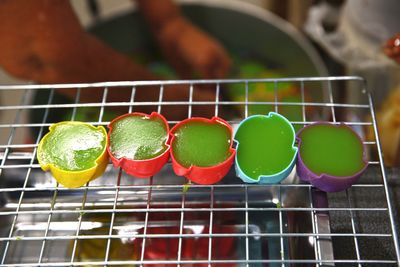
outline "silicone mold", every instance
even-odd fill
[[[102,175],[108,163],[108,156],[106,151],[107,143],[107,134],[103,126],[95,127],[87,123],[74,121],[66,121],[54,124],[49,127],[49,132],[43,137],[38,146],[37,157],[42,170],[51,172],[53,176],[59,183],[68,188],[77,188]]]
[[[328,192],[335,192],[344,190],[349,187],[357,181],[365,170],[368,164],[363,143],[359,136],[348,126],[344,124],[336,125],[326,122],[320,122],[309,125],[298,132],[297,136],[299,151],[297,163],[297,173],[301,180],[308,182],[321,190]]]
[[[159,172],[169,159],[170,152],[169,139],[169,128],[167,120],[160,114],[154,112],[149,115],[143,113],[135,112],[122,115],[114,119],[108,126],[109,130],[108,135],[109,144],[107,150],[112,162],[115,167],[121,167],[127,174],[140,178],[146,178],[154,175]],[[117,127],[121,127],[121,132],[113,129]]]
[[[171,130],[171,153],[172,165],[175,173],[180,176],[184,176],[195,183],[202,184],[214,184],[221,180],[228,172],[233,162],[236,150],[233,147],[233,132],[232,128],[227,122],[222,119],[214,116],[212,119],[200,118],[190,118],[183,121],[174,126]]]
[[[237,152],[235,160],[236,175],[246,183],[265,183],[269,184],[278,183],[287,177],[291,172],[295,164],[297,152],[297,147],[295,147],[295,131],[291,123],[283,116],[275,112],[271,112],[267,115],[253,115],[242,121],[239,125],[236,131],[234,140],[237,144],[236,148]]]

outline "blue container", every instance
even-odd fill
[[[237,144],[236,148],[237,152],[235,158],[235,165],[236,175],[246,183],[254,183],[273,184],[281,182],[284,179],[291,173],[296,162],[298,148],[295,145],[295,130],[291,123],[283,116],[275,112],[271,112],[267,115],[255,115],[247,118],[241,122],[235,132],[234,140]],[[287,143],[283,142],[275,142],[271,139],[271,145],[267,148],[276,149],[278,145],[282,145],[277,149],[286,149],[291,151],[291,155],[287,156],[288,160],[287,159],[288,164],[282,167],[274,173],[268,173],[264,174],[259,170],[254,170],[254,173],[260,172],[256,178],[250,177],[248,172],[247,175],[244,170],[240,167],[239,158],[241,147],[240,141],[237,139],[242,139],[242,143],[247,142],[238,133],[247,127],[247,126],[251,120],[256,120],[260,130],[272,130],[276,133],[278,138],[281,136],[289,140]],[[274,153],[274,151],[253,151],[260,154],[260,160],[263,160],[265,153]],[[265,149],[266,144],[264,139],[261,141],[265,143],[259,146]],[[255,169],[257,169],[257,163],[255,162]],[[265,157],[267,161],[271,157]],[[248,153],[247,149],[244,153]],[[246,139],[251,137],[246,136]],[[256,136],[257,134],[253,132]]]

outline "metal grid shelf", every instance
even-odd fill
[[[388,182],[383,164],[371,95],[366,90],[364,81],[357,77],[328,77],[249,80],[224,80],[113,82],[89,84],[0,86],[0,90],[18,93],[20,103],[0,107],[0,112],[12,112],[13,116],[0,123],[0,130],[5,140],[0,145],[0,260],[2,266],[175,266],[293,266],[400,266],[400,253]],[[157,175],[148,179],[133,178],[110,166],[102,177],[76,189],[67,189],[55,183],[50,174],[42,172],[36,160],[37,145],[49,125],[59,120],[83,120],[98,125],[105,125],[118,113],[155,110],[166,115],[171,125],[187,116],[220,116],[234,125],[254,111],[253,107],[262,107],[290,115],[291,121],[297,128],[321,120],[348,124],[363,136],[366,131],[374,132],[375,139],[363,141],[369,153],[369,167],[358,183],[344,192],[327,194],[299,181],[294,171],[283,184],[273,185],[244,184],[231,172],[217,185],[189,185],[185,179],[174,175],[169,164]],[[267,101],[253,101],[252,90],[258,86],[267,86],[272,89]],[[346,101],[343,86],[353,87],[362,97],[355,102]],[[283,89],[289,82],[295,89],[296,100],[283,97]],[[239,91],[240,97],[228,101],[226,95],[233,90]],[[182,93],[176,100],[169,93],[178,87]],[[146,91],[155,91],[145,102],[141,95]],[[200,97],[198,92],[207,90],[207,97]],[[22,117],[29,117],[29,121],[23,121]],[[171,113],[171,107],[179,111]]]

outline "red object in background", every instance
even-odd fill
[[[400,33],[398,33],[386,42],[383,49],[385,54],[390,58],[394,60],[399,64],[400,64]]]
[[[230,156],[223,162],[217,165],[209,167],[190,166],[189,168],[184,167],[176,160],[174,156],[173,149],[171,148],[171,152],[172,166],[175,173],[180,176],[184,176],[193,182],[200,184],[206,184],[204,185],[214,184],[220,181],[229,171],[233,163],[235,156],[236,151],[233,147],[233,130],[231,125],[230,125],[224,120],[218,117],[214,117],[211,119],[196,117],[184,120],[180,122],[173,127],[170,132],[171,147],[174,141],[174,134],[177,129],[181,127],[188,122],[195,121],[207,123],[219,123],[223,125],[228,128],[231,134],[230,147]]]
[[[140,178],[147,178],[154,175],[160,171],[163,166],[167,163],[170,154],[169,137],[166,143],[168,148],[160,155],[154,158],[149,159],[145,160],[136,160],[125,158],[121,158],[119,159],[114,156],[110,150],[110,135],[112,131],[112,125],[117,121],[129,116],[138,116],[152,118],[157,117],[161,119],[164,123],[168,134],[169,132],[169,126],[167,120],[160,113],[153,112],[149,115],[144,113],[136,112],[132,113],[128,113],[120,116],[111,121],[108,126],[109,130],[107,135],[108,141],[107,151],[114,166],[117,167],[121,167],[124,171],[130,175]]]
[[[163,235],[171,234],[178,235],[180,230],[179,225],[181,216],[180,212],[151,212],[148,218],[148,222],[157,222],[161,225],[153,226],[149,224],[146,231],[146,238],[144,256],[144,261],[177,261],[178,255],[179,237],[167,237]],[[237,259],[238,238],[234,237],[236,232],[234,226],[217,224],[212,226],[212,233],[228,234],[228,237],[212,237],[212,251],[211,260],[233,260]],[[199,238],[193,237],[183,237],[181,248],[181,260],[208,260],[209,240],[209,236]],[[209,220],[209,214],[201,212],[189,212],[185,214],[185,222],[183,230],[183,234],[209,234],[209,226],[206,224]],[[135,238],[133,244],[136,253],[132,254],[141,256],[142,248],[143,238]],[[236,216],[233,212],[225,212],[223,218],[225,222],[233,221]],[[178,266],[175,264],[145,264],[144,266],[160,267],[171,266]],[[212,266],[219,267],[232,267],[238,265],[230,263],[228,264],[225,263],[221,264],[212,264]],[[180,206],[172,206],[168,205],[164,206],[156,205],[151,207],[155,209],[167,208],[180,208]],[[207,264],[184,264],[184,266],[203,267],[209,266]],[[210,206],[199,205],[189,205],[185,208],[206,208]],[[144,213],[143,216],[135,218],[136,221],[145,221]],[[223,204],[218,208],[229,208],[233,206]],[[138,231],[138,234],[143,234],[143,228]],[[152,234],[162,236],[152,238]],[[219,218],[214,218],[214,222],[218,222]],[[172,222],[174,225],[168,227]]]
[[[177,237],[170,238],[166,237],[160,238],[151,238],[147,237],[146,240],[144,255],[144,260],[147,261],[157,260],[164,261],[172,261],[177,260],[178,254],[179,238]],[[198,238],[192,237],[183,237],[181,247],[181,260],[208,260],[209,241],[209,237],[202,237]],[[211,259],[216,260],[235,260],[236,244],[234,237],[214,237],[212,240],[212,252]],[[179,227],[148,227],[146,235],[158,234],[162,235],[179,233]],[[213,226],[212,232],[214,233],[234,234],[234,229],[230,226]],[[136,255],[140,255],[142,242],[143,241],[140,237],[139,239],[135,239],[134,244],[139,253],[135,253]],[[225,263],[221,264],[212,264],[212,266],[232,267],[237,265],[229,263]],[[193,230],[188,226],[183,230],[183,234],[194,234]],[[209,265],[206,263],[202,264],[185,264],[185,266],[196,266],[205,267]],[[205,225],[200,234],[209,234],[209,228]],[[153,266],[158,267],[165,266],[165,264],[146,264],[143,266]],[[178,266],[169,264],[168,264],[168,266]]]

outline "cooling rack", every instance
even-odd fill
[[[364,80],[358,77],[327,77],[247,80],[200,80],[178,81],[113,82],[86,84],[0,86],[3,92],[18,92],[20,103],[0,106],[0,112],[14,115],[3,119],[0,128],[5,141],[0,146],[0,205],[0,260],[2,266],[287,266],[400,266],[400,253],[390,190],[380,147],[372,98],[365,86]],[[366,172],[355,185],[343,192],[327,194],[299,181],[294,171],[282,184],[274,185],[243,184],[231,171],[223,181],[214,185],[195,185],[173,174],[169,163],[156,176],[145,179],[133,178],[109,165],[104,175],[80,188],[68,189],[58,185],[49,174],[41,171],[36,159],[37,144],[52,123],[63,120],[82,120],[98,125],[105,125],[119,113],[131,112],[135,110],[148,111],[155,110],[165,115],[171,125],[186,117],[199,116],[221,116],[234,126],[242,119],[256,112],[271,110],[285,114],[297,128],[319,120],[348,124],[362,136],[369,158],[369,165]],[[360,96],[356,98],[347,98],[348,90]],[[260,90],[266,92],[262,95],[257,94]],[[372,138],[365,138],[367,131]]]

